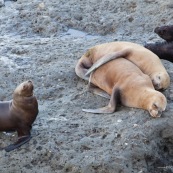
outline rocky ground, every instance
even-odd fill
[[[168,106],[162,117],[155,119],[149,116],[147,111],[122,106],[118,106],[118,110],[112,114],[94,114],[82,112],[82,108],[100,107],[106,105],[109,100],[99,97],[87,91],[87,82],[80,79],[75,75],[74,68],[77,61],[86,50],[90,47],[101,43],[119,40],[131,41],[142,44],[149,42],[162,41],[153,31],[154,27],[173,23],[173,2],[162,0],[116,0],[118,1],[106,0],[101,1],[97,0],[71,0],[67,1],[63,0],[33,0],[29,1],[25,0],[18,0],[17,2],[9,1],[5,1],[5,6],[0,7],[0,67],[1,71],[0,94],[0,100],[10,100],[12,97],[12,93],[16,86],[23,81],[30,79],[34,82],[35,88],[35,93],[39,102],[39,114],[33,125],[32,134],[33,138],[29,142],[18,149],[8,153],[3,150],[0,153],[0,172],[5,173],[54,173],[52,172],[62,173],[169,173],[173,172],[173,84],[173,64],[167,61],[163,60],[162,61],[171,77],[171,85],[164,93],[168,100]],[[3,147],[15,141],[17,137],[16,133],[8,134],[4,133],[0,133],[0,147]]]

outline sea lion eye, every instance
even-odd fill
[[[157,103],[153,103],[153,107],[156,109],[159,107],[155,104]]]
[[[160,31],[161,36],[162,35],[167,31],[165,30],[164,29]]]
[[[159,75],[158,77],[159,81],[161,78]]]

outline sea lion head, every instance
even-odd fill
[[[34,87],[32,81],[28,80],[29,81],[26,81],[22,83],[15,89],[14,94],[15,95],[17,95],[25,97],[29,97],[33,95],[33,91]]]
[[[154,73],[151,75],[151,79],[155,89],[158,90],[165,90],[170,84],[170,78],[168,74],[164,72],[159,72],[161,73]]]
[[[159,91],[155,91],[149,99],[151,100],[149,103],[149,105],[148,110],[151,116],[154,117],[160,117],[163,111],[165,111],[167,103],[166,97],[160,92]]]
[[[172,41],[173,39],[173,25],[170,25],[166,26],[156,27],[154,30],[154,32],[160,36],[162,38],[167,41]]]

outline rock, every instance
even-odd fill
[[[34,81],[35,93],[39,101],[39,114],[32,128],[32,139],[26,144],[11,153],[7,153],[2,150],[0,154],[1,172],[35,172],[39,173],[46,172],[70,173],[85,172],[127,173],[132,172],[136,173],[161,172],[170,171],[160,167],[171,166],[173,162],[173,135],[172,131],[173,99],[173,63],[166,61],[162,61],[171,77],[171,85],[164,93],[168,100],[168,106],[162,117],[154,119],[149,116],[148,112],[140,109],[136,109],[118,105],[116,112],[112,114],[90,114],[82,112],[82,108],[87,107],[100,107],[108,104],[109,100],[88,92],[87,84],[89,83],[78,78],[75,73],[74,68],[77,61],[89,48],[97,44],[114,41],[131,41],[142,44],[149,41],[156,42],[160,39],[153,31],[156,26],[169,23],[173,23],[172,14],[172,9],[168,7],[168,2],[164,0],[146,0],[142,1],[128,0],[102,0],[104,1],[92,0],[85,1],[79,0],[68,1],[46,0],[42,1],[32,0],[20,0],[16,3],[12,2],[8,2],[5,8],[0,8],[0,67],[1,71],[0,75],[1,79],[0,86],[0,100],[10,100],[12,95],[13,89],[22,81],[30,79]],[[0,147],[6,146],[16,140],[16,136],[14,132],[11,136],[0,133]]]
[[[5,5],[4,0],[0,0],[0,7],[6,6]]]

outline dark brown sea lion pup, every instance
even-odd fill
[[[136,65],[129,61],[123,58],[119,58],[103,65],[93,72],[90,78],[90,82],[104,91],[106,91],[111,97],[108,106],[102,108],[96,109],[82,109],[86,112],[99,113],[113,113],[116,109],[117,101],[120,100],[122,104],[129,107],[140,108],[148,111],[152,117],[160,117],[163,111],[166,109],[167,101],[164,95],[160,92],[155,90],[151,81],[148,75],[144,74]]]
[[[168,25],[166,26],[156,27],[154,31],[156,33],[162,38],[167,41],[165,42],[155,43],[149,44],[145,44],[144,47],[150,50],[157,55],[160,59],[164,59],[169,61],[172,62],[173,62],[173,25]]]
[[[76,66],[75,70],[77,75],[82,78],[86,80],[90,78],[86,76],[97,68],[111,60],[121,57],[125,58],[129,60],[139,67],[142,71],[144,73],[150,76],[151,79],[155,88],[155,89],[159,90],[162,89],[166,89],[170,84],[170,78],[166,70],[160,60],[159,57],[149,50],[145,48],[141,45],[129,42],[109,42],[111,43],[107,43],[95,46],[89,49],[81,58]]]
[[[5,132],[12,131],[17,131],[18,137],[18,141],[4,148],[6,151],[10,151],[15,149],[19,147],[30,140],[31,137],[30,132],[32,125],[36,118],[39,111],[38,110],[38,105],[36,97],[33,95],[33,91],[34,87],[32,82],[30,80],[22,83],[14,90],[13,96],[13,100],[4,102],[0,102],[0,131],[7,131]]]
[[[164,59],[169,61],[172,62],[173,62],[173,41],[171,42],[156,43],[148,44],[144,45],[144,47],[150,50],[157,55],[160,59]]]
[[[154,31],[154,32],[160,36],[162,38],[168,42],[173,41],[173,25],[168,25],[166,26],[156,27]]]

